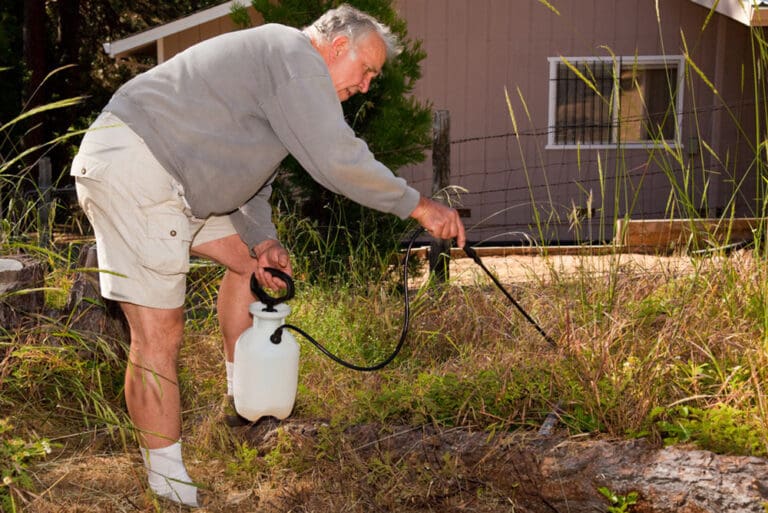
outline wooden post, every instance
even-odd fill
[[[433,113],[433,145],[432,149],[433,173],[432,195],[436,200],[440,194],[449,184],[450,178],[450,116],[448,110],[438,110]],[[430,271],[438,282],[446,282],[449,278],[449,271],[451,240],[433,239],[430,245],[429,257]]]
[[[41,157],[39,164],[38,186],[41,194],[41,204],[39,209],[38,230],[40,247],[44,248],[48,248],[51,238],[51,234],[49,233],[50,225],[50,208],[52,183],[51,160],[47,157]]]

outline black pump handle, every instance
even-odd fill
[[[262,288],[257,279],[255,273],[252,274],[250,285],[251,291],[261,302],[267,306],[266,311],[275,311],[274,306],[278,304],[289,300],[294,297],[295,291],[294,283],[291,277],[286,273],[278,269],[270,267],[265,267],[264,271],[281,280],[286,284],[286,292],[281,296],[271,296]]]

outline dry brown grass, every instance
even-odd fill
[[[658,442],[663,435],[650,420],[653,410],[681,403],[706,409],[724,405],[749,413],[765,427],[766,411],[761,399],[766,365],[763,324],[764,263],[746,251],[724,258],[700,260],[617,257],[526,259],[526,263],[487,261],[509,286],[513,295],[558,343],[554,351],[489,282],[455,262],[452,286],[415,295],[411,333],[406,349],[391,366],[379,373],[361,374],[339,368],[308,345],[303,346],[300,396],[292,419],[271,432],[233,430],[222,424],[224,380],[222,351],[214,323],[190,332],[182,355],[185,455],[191,476],[209,488],[209,511],[514,511],[524,505],[523,479],[506,452],[507,432],[530,437],[557,400],[562,402],[564,414],[557,436],[609,436],[621,438],[643,432]],[[67,511],[174,511],[148,496],[141,461],[129,436],[125,445],[114,432],[91,430],[66,439],[66,445],[32,469],[33,492],[19,494],[22,511],[40,512]],[[364,291],[300,290],[291,321],[303,326],[350,359],[378,358],[392,347],[399,332],[401,307],[397,299],[374,288]],[[58,434],[55,413],[41,435]],[[379,353],[358,352],[365,345],[378,348]],[[504,267],[526,275],[504,274]]]

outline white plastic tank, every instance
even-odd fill
[[[248,309],[253,316],[253,325],[242,333],[235,345],[233,380],[234,405],[238,414],[252,422],[256,421],[265,416],[283,419],[289,416],[294,406],[298,382],[299,357],[300,351],[299,346],[292,334],[287,330],[281,330],[278,343],[272,342],[271,337],[290,313],[290,307],[285,304],[278,304],[273,307],[275,311],[267,311],[268,307],[260,302],[253,302]]]

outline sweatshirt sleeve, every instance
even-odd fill
[[[406,219],[418,204],[420,194],[401,178],[396,176],[385,166],[376,160],[364,141],[355,136],[353,131],[345,121],[339,100],[328,75],[318,75],[288,81],[279,88],[274,96],[261,105],[274,131],[290,153],[294,156],[318,183],[335,193],[341,194],[359,204]]]
[[[252,198],[244,205],[229,215],[233,225],[243,241],[245,242],[250,250],[260,242],[267,239],[277,239],[277,232],[272,220],[272,208],[269,200],[272,190],[271,185],[266,185]]]

